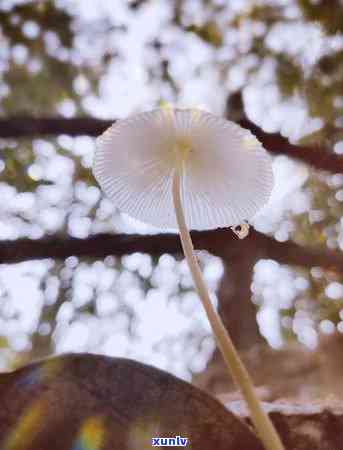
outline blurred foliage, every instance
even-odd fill
[[[11,94],[2,101],[2,108],[7,114],[34,115],[52,115],[57,103],[69,98],[75,101],[79,100],[72,88],[72,84],[77,72],[75,68],[68,62],[58,61],[47,56],[41,68],[35,73],[30,72],[28,66],[24,66],[12,63],[7,73],[5,73],[3,78],[5,83],[10,89]]]
[[[309,117],[321,119],[322,126],[312,133],[300,139],[299,144],[326,148],[332,151],[336,143],[343,141],[342,119],[343,115],[343,52],[342,48],[343,12],[342,3],[338,0],[321,0],[317,1],[305,0],[273,5],[262,2],[236,15],[230,25],[238,30],[244,27],[263,24],[259,32],[254,36],[246,52],[257,57],[256,63],[250,68],[248,80],[253,79],[263,63],[272,60],[275,64],[275,79],[282,99],[286,101],[294,96],[305,101]],[[342,250],[342,244],[338,243],[342,227],[341,221],[343,216],[343,181],[340,174],[322,174],[312,171],[304,189],[311,197],[311,208],[309,212],[292,216],[291,220],[296,225],[291,237],[302,245],[317,248],[328,247],[335,250]],[[329,283],[342,281],[342,276],[334,271],[322,271],[320,278],[312,277],[310,271],[296,268],[309,281],[309,286],[295,302],[296,306],[282,312],[282,315],[293,317],[297,311],[305,310],[309,316],[318,324],[321,320],[327,319],[336,324],[342,320],[341,312],[343,305],[343,298],[335,300],[327,297],[326,288]],[[277,29],[289,37],[292,33],[291,29],[277,27],[291,27],[298,24],[314,27],[321,32],[322,46],[315,58],[306,60],[289,45],[280,51],[272,47],[269,40],[271,33]],[[284,336],[292,337],[292,332],[286,327]],[[236,61],[243,57],[240,53]],[[311,48],[311,40],[307,44]]]
[[[314,59],[306,62],[290,48],[276,49],[269,44],[270,33],[280,26],[302,25],[306,34],[306,26],[318,27],[324,41],[340,37],[343,30],[343,8],[340,0],[294,0],[287,2],[249,2],[227,15],[225,3],[212,0],[199,0],[200,6],[194,15],[187,13],[188,0],[171,0],[174,12],[171,24],[183,33],[197,37],[216,53],[220,74],[226,82],[229,71],[251,56],[253,63],[247,67],[242,89],[254,79],[265,62],[272,61],[275,68],[274,78],[283,102],[294,97],[302,99],[307,106],[309,115],[322,121],[320,129],[301,139],[300,144],[333,148],[335,144],[343,139],[342,119],[343,113],[343,50],[340,44],[322,49]],[[84,115],[83,97],[75,88],[75,80],[82,76],[95,96],[98,92],[98,82],[105,66],[111,64],[118,54],[111,46],[102,56],[100,64],[90,64],[77,57],[75,17],[52,0],[38,1],[27,1],[5,9],[0,2],[0,39],[2,43],[0,74],[0,115],[54,116],[60,113],[61,104],[67,100],[72,107],[71,115]],[[305,188],[311,195],[312,202],[311,211],[320,211],[322,219],[313,220],[307,212],[290,218],[295,225],[292,238],[303,245],[338,249],[339,222],[343,214],[343,201],[337,199],[337,193],[343,185],[332,181],[332,176],[312,172]],[[46,179],[36,179],[28,174],[36,159],[33,140],[21,140],[19,145],[15,142],[2,142],[0,150],[0,180],[14,186],[20,192],[33,192],[43,184],[53,183]],[[300,268],[295,268],[309,283],[308,289],[300,294],[295,306],[281,313],[285,316],[294,317],[295,313],[305,305],[318,322],[324,318],[339,322],[342,302],[326,298],[325,289],[329,282],[340,280],[334,271],[323,272],[320,278],[313,277],[310,272]],[[82,181],[89,187],[96,183],[90,170],[79,155],[65,149],[56,139],[51,139],[56,153],[71,160],[73,164],[73,182]],[[159,69],[155,72],[177,96],[180,88],[173,77],[172,62],[163,51],[163,36],[156,36],[152,46],[159,59]],[[70,300],[72,291],[70,279],[62,283],[55,302],[43,308],[41,323],[50,323],[52,331],[56,323],[56,315],[62,303]],[[42,356],[51,352],[51,331],[48,335],[36,333],[33,339],[33,353]],[[125,37],[126,27],[106,17],[99,27],[105,37],[108,30],[118,29]],[[138,12],[148,4],[149,0],[129,1],[131,11]],[[60,277],[65,263],[57,263],[47,277]],[[89,302],[79,313],[94,314],[94,302]],[[144,290],[151,288],[151,280],[141,276],[140,282]],[[87,217],[94,218],[97,212],[98,202],[87,211]],[[236,37],[250,32],[250,40],[243,45]],[[295,336],[286,327],[285,334],[291,340]],[[59,233],[66,233],[67,228],[65,220]],[[228,97],[224,87],[229,84],[223,82],[223,98]],[[0,336],[0,347],[7,345]],[[44,279],[42,285],[43,292],[48,281]],[[158,263],[157,259],[152,261],[153,267]],[[188,290],[180,286],[180,293]],[[116,261],[120,271],[121,261]],[[233,54],[228,56],[228,48]]]
[[[2,80],[8,88],[8,94],[2,101],[1,109],[3,114],[53,114],[56,104],[66,98],[77,99],[72,87],[72,82],[79,69],[73,66],[68,55],[73,46],[73,35],[71,17],[65,10],[59,9],[54,1],[34,1],[14,6],[9,13],[0,9],[0,34],[8,46],[8,50],[14,57],[9,59],[7,68],[2,75]],[[46,42],[49,38],[57,42],[60,47],[58,54],[52,55]],[[15,53],[22,55],[20,63],[15,63]]]
[[[209,21],[200,26],[193,24],[185,28],[187,32],[192,32],[205,41],[209,43],[215,47],[220,47],[223,43],[223,38],[221,33],[219,29],[214,21]]]
[[[25,143],[19,150],[16,146],[13,148],[6,147],[1,150],[0,157],[4,163],[4,169],[1,175],[1,179],[11,185],[15,185],[19,191],[29,191],[31,192],[35,190],[40,183],[28,176],[27,169],[34,161],[34,155],[30,143],[29,143],[25,149]]]
[[[343,19],[343,10],[340,0],[323,0],[314,2],[310,0],[299,0],[283,6],[278,5],[262,4],[257,5],[236,16],[230,23],[238,29],[244,26],[263,25],[260,32],[255,35],[247,52],[257,57],[258,61],[249,71],[252,78],[263,62],[268,59],[274,59],[276,66],[276,80],[281,94],[286,98],[295,95],[299,96],[307,102],[309,115],[323,120],[323,127],[312,136],[304,138],[302,144],[314,142],[318,145],[322,144],[331,147],[343,137],[341,122],[343,111],[343,105],[340,104],[343,93],[343,51],[340,43],[328,45],[325,39],[335,38],[342,39]],[[302,20],[307,25],[314,26],[321,30],[324,49],[322,48],[318,57],[311,62],[307,62],[293,53],[291,47],[281,52],[274,50],[268,43],[268,39],[277,26],[290,26],[299,24]],[[292,30],[284,30],[285,34],[291,35]],[[293,12],[297,4],[300,13]],[[309,40],[308,46],[310,49],[312,44]],[[288,12],[292,8],[292,13]],[[280,29],[280,33],[284,32]]]
[[[296,93],[296,92],[303,81],[303,73],[300,67],[290,58],[284,54],[278,54],[278,62],[276,70],[276,74],[278,83],[282,94],[286,97],[290,96]]]
[[[73,39],[73,34],[71,28],[71,17],[65,10],[57,8],[54,1],[51,0],[47,1],[33,1],[22,4],[16,5],[11,8],[10,13],[0,10],[0,21],[2,30],[5,36],[9,38],[12,42],[25,44],[38,50],[42,50],[42,39],[33,40],[29,38],[23,33],[22,24],[27,21],[33,21],[39,25],[45,31],[50,30],[55,32],[59,38],[63,46],[71,47]]]
[[[327,33],[331,34],[335,34],[343,31],[343,11],[342,4],[340,0],[321,0],[317,1],[309,0],[299,0],[299,5],[303,13],[306,20],[313,21],[318,21],[324,28]]]

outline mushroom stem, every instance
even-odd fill
[[[254,387],[250,377],[238,354],[230,337],[220,317],[213,307],[198,263],[194,253],[194,249],[190,234],[187,227],[183,211],[180,193],[180,170],[176,170],[173,177],[172,192],[175,211],[180,233],[182,247],[192,275],[196,290],[201,300],[221,352],[230,373],[235,382],[241,390],[245,400],[250,410],[252,420],[259,436],[264,445],[267,450],[284,450],[283,445],[269,417],[262,408],[261,404],[254,391]]]

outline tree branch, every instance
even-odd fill
[[[248,129],[262,142],[265,149],[275,155],[285,155],[291,158],[297,159],[317,169],[332,172],[332,173],[343,172],[343,157],[330,151],[327,149],[313,146],[309,147],[298,146],[290,143],[287,138],[278,133],[268,133],[263,130],[252,122],[247,119],[239,120],[241,126]]]
[[[102,133],[105,129],[115,122],[114,120],[104,120],[86,117],[82,118],[41,118],[19,117],[11,117],[13,118],[0,119],[0,138],[21,138],[25,137],[57,135],[66,134],[72,136],[84,135],[97,136]],[[292,144],[278,133],[271,134],[266,132],[247,119],[239,120],[241,126],[248,129],[254,133],[263,144],[265,148],[273,154],[283,154],[301,161],[312,166],[317,169],[329,171],[333,173],[343,172],[343,158],[331,152],[327,149],[319,147],[302,147]]]
[[[62,238],[55,236],[38,240],[21,239],[14,241],[0,241],[0,263],[15,263],[28,260],[49,258],[64,259],[70,256],[97,258],[103,258],[110,255],[121,256],[137,252],[141,252],[156,256],[166,253],[175,254],[181,254],[180,236],[173,234],[140,235],[112,234],[99,234],[83,239],[70,237]],[[319,249],[309,249],[292,242],[281,243],[259,232],[252,230],[248,238],[239,241],[230,230],[220,229],[212,231],[192,232],[192,238],[196,249],[204,249],[228,261],[247,255],[256,261],[260,258],[270,258],[285,264],[302,266],[307,267],[320,266],[334,270],[343,271],[343,254],[335,251]]]
[[[19,138],[39,136],[45,136],[66,135],[75,136],[82,135],[97,136],[103,132],[108,127],[113,124],[116,120],[104,120],[86,117],[80,118],[61,118],[57,117],[51,118],[14,117],[13,117],[5,119],[0,119],[0,138]]]

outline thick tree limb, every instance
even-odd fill
[[[52,237],[38,240],[21,239],[14,241],[0,241],[0,263],[15,263],[27,260],[49,258],[64,259],[70,256],[98,258],[103,258],[109,255],[120,256],[140,252],[147,253],[156,256],[166,253],[175,254],[181,253],[181,247],[178,235],[172,234],[143,235],[107,234],[98,234],[85,239]],[[233,259],[250,257],[253,261],[262,258],[269,258],[277,260],[281,263],[308,267],[321,266],[339,271],[343,269],[343,253],[326,250],[305,248],[292,242],[281,243],[259,232],[252,230],[248,238],[239,241],[229,229],[219,229],[214,231],[198,232],[192,232],[195,249],[204,249],[229,261]]]
[[[115,120],[104,120],[86,117],[82,118],[41,118],[19,117],[12,117],[5,119],[0,119],[0,138],[18,138],[38,136],[51,136],[65,134],[72,136],[84,135],[97,136],[103,132],[106,128],[112,124]],[[343,172],[343,158],[331,152],[327,149],[319,147],[302,147],[292,144],[278,133],[271,134],[265,132],[246,118],[238,122],[244,127],[252,131],[263,144],[265,148],[273,154],[283,154],[301,161],[312,166],[317,169],[324,170],[334,173],[339,172]]]

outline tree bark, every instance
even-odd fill
[[[219,302],[219,313],[236,347],[240,351],[244,351],[255,345],[265,343],[259,331],[256,319],[256,308],[251,299],[251,289],[252,273],[255,262],[255,258],[245,254],[244,257],[233,261],[229,264],[225,264],[225,272],[222,278],[218,294]]]

